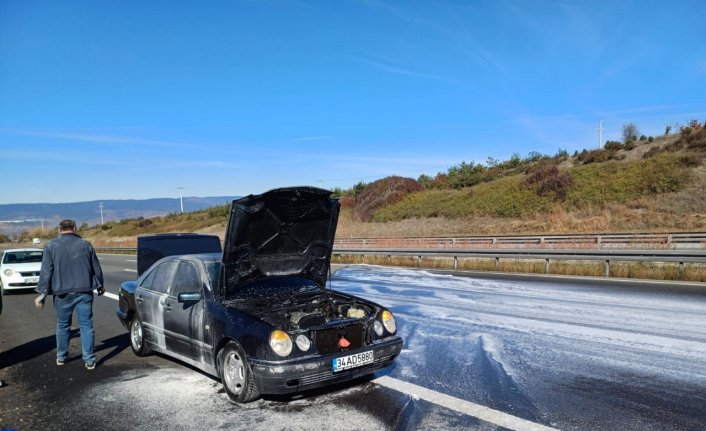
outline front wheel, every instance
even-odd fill
[[[132,320],[130,324],[130,334],[131,348],[135,355],[140,356],[146,356],[152,353],[151,348],[147,344],[144,338],[143,328],[139,318],[136,314]]]
[[[231,400],[238,403],[246,403],[258,398],[260,394],[244,353],[236,343],[231,341],[223,348],[219,354],[219,373],[225,390]]]

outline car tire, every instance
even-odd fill
[[[141,321],[136,314],[130,322],[130,329],[129,334],[131,347],[134,354],[141,357],[146,356],[152,353],[151,349],[148,345],[145,339],[142,325]]]
[[[237,403],[247,403],[259,397],[260,393],[253,375],[242,348],[232,341],[223,347],[219,353],[218,357],[219,361],[219,372],[224,389],[231,400]]]

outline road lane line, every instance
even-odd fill
[[[458,412],[475,417],[483,421],[515,431],[558,431],[557,429],[536,423],[496,410],[477,404],[441,393],[411,383],[405,382],[388,376],[384,376],[371,380],[380,385],[409,395]],[[104,296],[118,301],[118,295],[106,292]]]
[[[124,271],[131,272],[132,272],[136,273],[137,271],[138,270],[128,269],[124,269]]]
[[[392,378],[388,376],[384,376],[371,381],[386,387],[455,411],[475,417],[486,422],[512,430],[519,431],[558,431],[557,429],[546,426],[477,404],[428,389],[417,385]]]

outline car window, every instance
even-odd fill
[[[42,260],[42,251],[19,251],[15,252],[8,252],[4,254],[3,259],[3,263],[40,263]]]
[[[192,262],[183,261],[179,263],[173,285],[171,295],[176,296],[180,293],[191,292],[200,292],[202,283],[200,277],[198,269]]]
[[[168,261],[160,264],[149,273],[140,286],[142,288],[160,293],[167,293],[173,277],[177,264],[175,261]]]

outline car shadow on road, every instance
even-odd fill
[[[109,349],[112,349],[108,353],[97,360],[97,365],[101,365],[117,355],[127,348],[130,344],[129,333],[125,333],[104,340],[94,347],[94,353]]]

